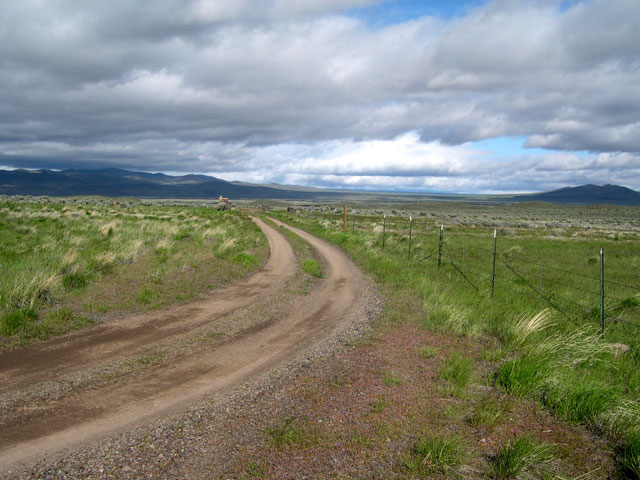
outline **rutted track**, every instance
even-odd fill
[[[258,219],[254,219],[267,236],[270,247],[270,257],[264,269],[245,280],[215,293],[206,299],[151,315],[138,316],[4,354],[0,358],[0,394],[5,398],[19,397],[35,385],[64,383],[68,377],[160,347],[183,341],[206,328],[224,328],[225,333],[219,341],[196,343],[168,363],[145,369],[137,374],[124,376],[116,382],[85,388],[49,399],[11,404],[0,416],[0,473],[35,461],[45,455],[51,457],[64,450],[133,426],[147,419],[177,410],[208,394],[229,392],[240,384],[264,374],[320,343],[365,314],[364,300],[367,283],[353,262],[337,248],[302,231],[288,227],[311,244],[326,261],[325,275],[308,296],[286,294],[287,283],[297,270],[295,254],[284,236]]]

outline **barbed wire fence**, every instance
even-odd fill
[[[603,336],[608,325],[619,325],[637,335],[640,331],[640,286],[612,279],[610,274],[605,277],[605,252],[601,248],[598,260],[589,259],[600,271],[600,276],[584,272],[581,268],[553,258],[553,264],[530,258],[518,250],[500,251],[498,229],[493,230],[493,249],[475,245],[466,245],[462,240],[470,236],[487,238],[486,232],[473,234],[456,232],[455,226],[447,227],[442,223],[438,231],[415,218],[396,215],[358,215],[352,212],[346,214],[342,210],[320,215],[326,225],[353,235],[362,233],[377,234],[379,248],[400,254],[403,249],[405,257],[419,265],[437,261],[438,269],[449,267],[479,294],[487,292],[492,297],[500,292],[500,286],[506,282],[519,293],[555,310],[568,321],[578,327],[586,321],[599,321]],[[590,283],[585,286],[580,281]]]

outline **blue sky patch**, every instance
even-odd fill
[[[485,1],[479,0],[452,0],[448,1],[440,0],[397,0],[384,2],[374,5],[353,9],[348,12],[348,15],[364,20],[369,25],[374,28],[382,28],[389,25],[401,23],[425,16],[433,16],[449,20],[457,16],[463,16],[469,9],[486,3]]]

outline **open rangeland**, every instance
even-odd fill
[[[156,305],[140,302],[118,303],[115,293],[106,312],[91,309],[101,295],[86,303],[80,298],[130,268],[147,255],[154,255],[162,235],[148,241],[133,262],[114,262],[115,269],[91,275],[86,286],[58,289],[34,302],[35,315],[23,317],[25,327],[5,336],[5,352],[0,356],[3,429],[0,463],[7,478],[543,478],[637,478],[640,464],[638,346],[633,325],[637,322],[637,218],[633,209],[595,209],[590,224],[588,208],[537,205],[492,207],[427,203],[420,206],[360,209],[344,230],[340,213],[328,207],[305,207],[292,214],[282,211],[251,220],[241,213],[215,212],[210,222],[258,224],[271,251],[266,261],[257,231],[213,238],[207,249],[217,260],[245,268],[233,278],[203,286],[188,299],[167,298]],[[38,342],[41,323],[62,303],[97,325],[78,325],[79,330]],[[598,253],[602,246],[607,254],[604,339],[600,333]],[[223,258],[217,252],[224,242],[244,246]],[[379,313],[371,283],[377,283],[384,307]],[[492,271],[494,227],[498,229],[495,276]],[[179,290],[182,281],[174,279],[168,284]],[[282,225],[281,220],[316,235]],[[440,249],[440,226],[446,228]],[[4,320],[14,312],[5,306]],[[408,216],[413,216],[410,240]]]

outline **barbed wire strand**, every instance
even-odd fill
[[[416,261],[416,263],[420,263],[432,257],[437,253],[438,249],[436,248],[428,255],[421,259]]]
[[[613,320],[614,323],[619,322],[625,323],[626,324],[631,325],[637,328],[640,328],[640,324],[635,323],[622,318],[619,318],[609,317],[608,320]]]
[[[572,318],[550,300],[546,297],[528,282],[526,278],[525,278],[516,271],[503,259],[501,259],[502,263],[511,271],[522,280],[524,281],[526,285],[534,291],[544,299],[554,308],[575,325],[578,326],[580,325]]]
[[[563,286],[572,289],[591,294],[596,296],[600,296],[602,294],[599,292],[595,292],[570,284],[566,283],[550,278],[544,278],[544,282],[552,283],[553,284]],[[621,301],[622,300],[615,298],[617,297],[607,296],[610,298],[614,298]]]
[[[558,267],[550,265],[544,264],[526,259],[521,257],[520,260],[525,261],[529,264],[539,266],[543,268],[559,271],[573,275],[582,277],[590,279],[599,282],[601,279],[598,277],[588,275]],[[607,280],[605,277],[605,284],[608,283],[613,284],[627,288],[640,291],[640,287],[634,286],[611,280]],[[498,254],[502,256],[505,254]]]
[[[479,291],[478,287],[472,282],[471,281],[465,274],[453,261],[450,257],[447,257],[456,270],[462,275],[464,279],[476,289],[476,291]]]

